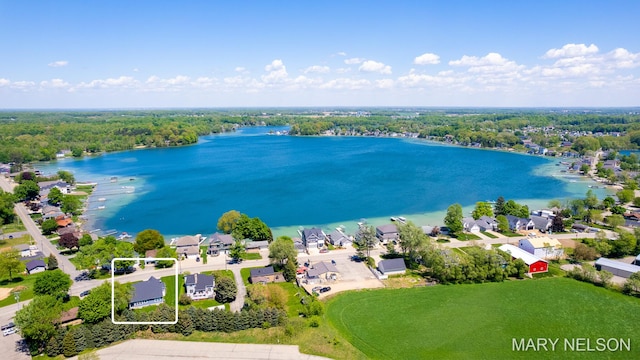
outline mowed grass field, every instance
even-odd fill
[[[640,357],[640,300],[589,284],[566,278],[549,278],[545,279],[494,283],[353,292],[340,295],[328,302],[327,319],[344,337],[371,359],[470,359],[607,358],[631,359]],[[594,349],[596,338],[631,339],[631,352],[573,352],[563,346],[565,339],[590,338]],[[512,338],[560,338],[555,351],[521,352],[512,350]]]

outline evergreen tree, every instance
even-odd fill
[[[73,328],[71,328],[65,335],[63,339],[62,348],[62,353],[63,353],[65,357],[71,357],[77,355],[76,342],[75,344],[74,333]]]
[[[494,214],[495,216],[502,215],[506,215],[504,211],[505,200],[504,197],[500,196],[499,196],[496,201],[496,202],[494,206]]]
[[[47,266],[48,270],[54,270],[58,268],[58,263],[57,259],[53,253],[51,253],[47,260]]]

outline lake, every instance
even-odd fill
[[[196,145],[182,147],[126,151],[81,159],[68,159],[36,166],[46,174],[62,169],[73,171],[77,180],[98,182],[97,190],[90,198],[87,214],[90,228],[113,229],[133,234],[148,228],[157,229],[167,237],[199,233],[207,236],[216,231],[217,220],[223,212],[233,209],[260,218],[274,229],[274,234],[294,236],[299,226],[319,226],[328,230],[342,223],[348,230],[355,231],[357,221],[364,218],[374,225],[389,222],[389,216],[403,216],[419,225],[441,225],[445,209],[452,203],[463,204],[466,215],[477,201],[494,200],[499,196],[525,202],[532,208],[545,206],[549,199],[583,197],[592,181],[581,177],[560,173],[556,163],[560,160],[504,152],[447,146],[414,139],[355,137],[313,137],[269,136],[266,132],[283,128],[256,127],[243,129],[235,133],[202,137]],[[606,194],[604,189],[596,189],[600,199]]]

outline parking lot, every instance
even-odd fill
[[[384,287],[383,283],[375,277],[371,271],[367,267],[364,262],[357,262],[350,259],[355,253],[348,251],[332,251],[328,253],[310,256],[309,260],[313,263],[321,261],[329,262],[334,259],[335,265],[339,272],[337,280],[333,281],[323,281],[322,283],[310,284],[301,284],[310,295],[314,287],[323,287],[327,286],[332,287],[330,291],[319,293],[319,298],[324,298],[343,291],[361,289]]]
[[[17,332],[12,334],[4,336],[0,336],[0,349],[4,350],[1,357],[2,359],[13,360],[23,360],[32,359],[28,352],[21,352],[20,350],[23,344],[21,336]],[[6,325],[13,320],[7,316],[3,315],[0,318],[0,325]]]

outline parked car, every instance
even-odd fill
[[[325,248],[323,248],[318,252],[322,253],[326,253],[329,251]]]
[[[326,287],[322,287],[319,291],[320,293],[324,293],[330,291],[331,289],[332,288],[328,286]]]
[[[90,290],[87,290],[82,292],[81,291],[80,296],[82,298],[88,296],[90,294]]]
[[[321,291],[319,290],[323,287],[319,286],[317,286],[313,288],[312,291],[312,292],[316,292]]]
[[[1,331],[2,329],[3,336],[7,336],[15,333],[17,330],[14,323],[12,322],[9,323],[0,327]]]
[[[336,265],[336,261],[335,260],[331,260],[331,263],[334,265]]]
[[[86,271],[81,273],[74,278],[76,282],[77,281],[90,280],[90,276],[88,272],[87,273]]]

